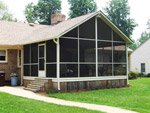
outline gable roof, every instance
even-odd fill
[[[124,39],[127,43],[131,44],[132,42],[129,38],[114,25],[101,11],[97,11],[97,12],[92,13],[78,17],[59,23],[55,25],[41,25],[35,24],[34,26],[30,26],[29,24],[24,23],[10,22],[4,21],[0,21],[0,45],[23,45],[31,43],[43,41],[52,39],[61,37],[64,34],[70,31],[81,24],[95,16],[98,16],[111,27],[114,31],[118,33],[118,35]]]

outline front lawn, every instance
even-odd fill
[[[128,88],[112,89],[98,90],[86,92],[78,93],[58,93],[49,95],[49,96],[62,99],[68,100],[81,102],[98,104],[102,105],[106,105],[118,107],[127,109],[135,111],[142,113],[150,113],[150,78],[141,78],[143,79],[131,80],[130,81],[130,85],[132,85],[132,87]]]
[[[0,113],[102,113],[98,111],[93,111],[81,108],[74,107],[70,107],[58,105],[53,104],[49,103],[41,102],[43,101],[38,101],[30,99],[28,99],[24,98],[11,95],[6,93],[1,93],[0,91]]]

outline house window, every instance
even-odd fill
[[[21,50],[18,50],[18,67],[21,67]]]
[[[141,73],[144,73],[145,71],[145,63],[141,63]]]
[[[6,50],[0,50],[0,62],[6,62],[7,61],[7,57]]]

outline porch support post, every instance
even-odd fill
[[[127,81],[127,85],[129,85],[128,74],[128,51],[127,42],[126,44],[126,71]]]
[[[95,46],[96,50],[95,49],[96,52],[96,77],[98,77],[98,38],[97,34],[98,36],[97,31],[97,15],[95,18],[95,40],[96,38],[95,44],[96,48]]]
[[[114,41],[113,37],[114,39],[113,34],[114,33],[113,30],[111,30],[112,44],[111,42],[112,46],[112,76],[114,76],[114,42],[112,41]]]
[[[56,45],[57,51],[56,49],[57,53],[57,81],[58,85],[57,83],[58,87],[58,92],[60,89],[60,49],[59,38],[55,39],[52,40],[56,43]]]
[[[21,87],[23,85],[23,81],[24,71],[24,65],[23,62],[24,64],[23,58],[24,60],[24,49],[22,47],[21,52]]]

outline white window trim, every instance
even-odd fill
[[[8,61],[8,50],[6,49],[0,49],[1,50],[7,51],[6,52],[5,61],[0,60],[0,63],[7,63]]]
[[[21,65],[18,64],[20,64],[19,55],[19,51],[23,52],[22,51],[20,48],[17,52],[17,67],[20,68],[21,68]],[[21,57],[22,59],[22,56]],[[22,63],[22,62],[21,61],[21,63]]]

